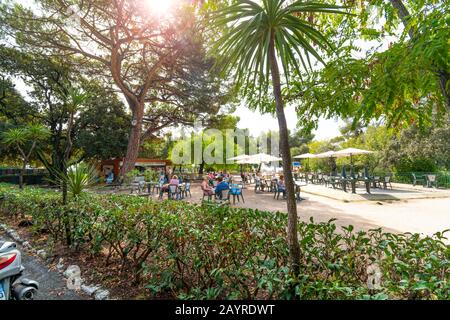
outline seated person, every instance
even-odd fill
[[[174,185],[178,186],[180,183],[180,181],[176,175],[173,175],[171,180],[169,181],[169,185]]]
[[[178,178],[175,174],[169,182],[164,184],[161,189],[160,194],[160,198],[162,198],[164,192],[169,192],[169,185],[174,185],[178,186],[180,183]]]
[[[230,190],[229,185],[227,182],[223,181],[223,179],[220,175],[217,180],[218,181],[218,185],[216,186],[215,191],[216,196],[220,199],[222,199],[222,191],[225,190]]]
[[[168,182],[166,175],[163,171],[161,171],[159,177],[159,182],[160,186],[161,186]]]
[[[284,177],[283,175],[280,175],[280,177],[277,183],[278,191],[283,193],[283,197],[287,196],[286,195],[286,191]]]
[[[111,184],[114,180],[114,173],[112,171],[108,171],[110,172],[106,175],[106,182],[107,184]]]
[[[212,187],[211,186],[209,182],[210,178],[207,176],[205,176],[201,184],[201,188],[204,194],[204,195],[211,196],[214,194],[214,188]]]

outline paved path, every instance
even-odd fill
[[[84,300],[89,298],[72,290],[67,289],[64,277],[56,271],[50,270],[41,259],[30,255],[19,246],[22,253],[22,263],[25,268],[24,276],[39,282],[40,288],[35,299],[38,300]],[[0,240],[4,240],[11,241],[2,230],[0,233]]]

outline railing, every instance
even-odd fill
[[[425,184],[426,186],[426,175],[436,175],[436,186],[439,188],[450,188],[450,172],[443,171],[439,172],[381,172],[377,171],[375,172],[369,172],[369,176],[377,176],[382,177],[387,176],[391,176],[391,182],[398,183],[411,184],[412,186],[414,180],[413,175],[414,173],[421,181],[415,184],[419,186]],[[294,175],[299,178],[305,179],[305,174],[299,174],[295,173]],[[308,173],[308,180],[312,180],[309,176],[312,173]],[[350,176],[349,172],[347,172],[347,176]],[[315,173],[316,178],[319,173]]]
[[[32,185],[45,184],[48,174],[47,170],[43,169],[26,169],[24,176],[24,183],[27,184]],[[19,177],[21,170],[16,168],[12,169],[8,168],[4,169],[0,169],[0,183],[4,183],[19,184]]]
[[[415,174],[417,178],[426,179],[426,175],[435,175],[436,177],[436,183],[439,188],[450,188],[450,172],[397,172],[392,174],[392,182],[411,184],[413,184],[413,174]]]
[[[0,176],[6,176],[15,175],[19,175],[21,171],[21,169],[17,168],[3,168],[1,169],[0,170]],[[39,175],[46,174],[48,170],[44,169],[25,169],[25,175]]]

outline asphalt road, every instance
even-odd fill
[[[85,300],[90,298],[67,288],[65,278],[56,271],[50,270],[41,259],[30,255],[19,246],[18,247],[22,253],[22,263],[25,268],[23,276],[39,282],[40,287],[35,299],[36,300]],[[0,233],[0,240],[7,241],[11,241],[2,230]]]

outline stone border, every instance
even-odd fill
[[[83,280],[81,277],[81,272],[79,267],[75,265],[68,266],[66,271],[63,262],[63,258],[60,258],[58,263],[56,266],[57,271],[64,276],[67,280],[67,288],[70,290],[80,290],[89,296],[94,298],[96,300],[110,300],[110,292],[98,285],[93,285],[83,284]],[[8,236],[18,243],[27,251],[40,257],[44,261],[48,258],[48,254],[45,250],[41,249],[40,250],[35,248],[27,241],[21,238],[17,232],[13,229],[8,227],[9,226],[0,222],[0,230],[4,230]]]

